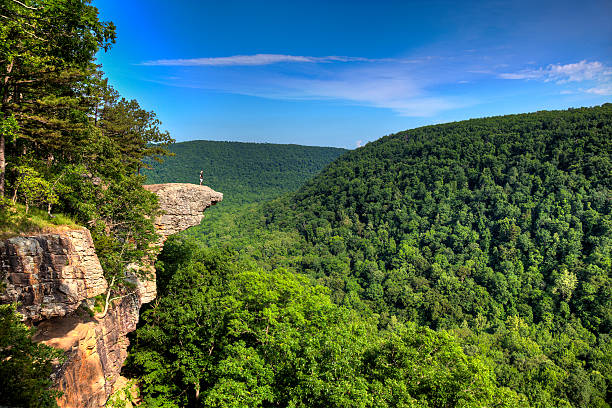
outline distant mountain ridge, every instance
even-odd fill
[[[166,158],[163,164],[154,163],[153,169],[144,171],[148,184],[175,182],[199,183],[199,171],[204,170],[204,184],[225,194],[224,206],[234,206],[273,198],[287,192],[296,190],[328,164],[347,151],[340,148],[304,146],[300,145],[197,140],[172,144],[168,149],[176,155]]]

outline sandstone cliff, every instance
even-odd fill
[[[20,302],[19,310],[29,322],[38,323],[37,340],[62,349],[66,351],[67,359],[56,371],[54,377],[57,387],[65,393],[60,402],[61,407],[102,407],[111,393],[127,354],[128,341],[127,334],[135,329],[138,322],[140,306],[155,299],[155,276],[152,268],[151,280],[145,281],[135,279],[138,291],[114,302],[104,317],[91,316],[78,307],[85,301],[105,292],[107,285],[95,252],[89,231],[84,228],[59,231],[55,233],[24,237],[16,237],[0,241],[0,276],[5,276],[6,291],[0,296],[0,302]],[[164,214],[154,221],[161,238],[157,244],[161,247],[168,236],[200,223],[205,209],[222,200],[223,195],[205,186],[175,183],[144,186],[157,195]]]
[[[161,248],[167,237],[174,234],[187,229],[192,226],[199,225],[204,216],[203,213],[205,209],[223,200],[223,194],[215,191],[207,186],[201,186],[185,183],[167,183],[163,184],[145,185],[144,188],[154,193],[158,196],[160,208],[163,210],[163,214],[155,220],[155,226],[160,238],[156,245]],[[141,303],[150,303],[156,296],[156,282],[153,268],[151,268],[153,279],[143,280],[134,276],[133,280],[137,286]]]
[[[95,252],[91,236],[87,228],[66,230],[56,233],[25,237],[14,237],[0,242],[0,276],[5,276],[6,291],[0,295],[0,303],[20,302],[19,312],[31,321],[63,316],[76,310],[83,301],[104,292],[108,286]]]
[[[215,191],[207,186],[199,186],[183,183],[168,183],[164,184],[145,185],[144,188],[158,195],[160,207],[165,212],[155,222],[157,230],[161,237],[161,245],[167,237],[195,225],[199,225],[204,216],[203,211],[207,208],[223,199],[223,194]]]

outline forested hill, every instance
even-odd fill
[[[491,356],[500,382],[527,394],[535,406],[560,406],[567,401],[576,406],[597,406],[606,397],[610,402],[612,373],[610,333],[612,325],[612,103],[598,107],[487,118],[419,128],[388,136],[345,155],[288,200],[268,206],[266,217],[267,228],[289,228],[297,230],[306,243],[295,267],[329,285],[340,303],[359,298],[376,311],[436,328],[465,329],[463,336],[471,332],[470,349]],[[482,332],[495,333],[485,340],[475,335]]]
[[[379,328],[405,321],[452,333],[460,340],[467,354],[481,356],[493,372],[498,383],[526,396],[532,406],[608,407],[612,397],[612,152],[612,103],[597,107],[485,118],[419,128],[387,136],[342,156],[293,195],[283,197],[238,219],[221,235],[205,237],[207,245],[233,244],[245,259],[253,259],[266,268],[284,267],[309,276],[312,281],[329,286],[334,302],[361,311],[373,310],[380,316]]]
[[[326,147],[315,147],[295,145],[209,141],[198,140],[173,144],[169,149],[176,155],[165,159],[163,164],[155,164],[154,169],[145,171],[148,183],[184,182],[199,183],[199,172],[204,169],[204,183],[217,191],[224,192],[224,207],[238,205],[275,197],[286,192],[295,191],[332,161],[344,153],[345,149]]]

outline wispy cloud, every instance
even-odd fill
[[[165,59],[146,61],[139,65],[152,66],[255,66],[268,65],[282,63],[321,63],[344,62],[376,62],[391,61],[391,59],[374,59],[361,57],[339,56],[326,56],[320,57],[277,54],[256,54],[252,55],[239,55],[224,57],[213,57],[185,59]]]
[[[584,90],[584,92],[597,95],[603,95],[605,96],[612,95],[612,83],[608,83],[610,84],[603,84],[603,85],[587,89]]]
[[[276,94],[282,98],[291,99],[331,100],[344,101],[358,105],[390,109],[402,116],[412,116],[417,117],[432,116],[442,111],[464,106],[469,103],[442,97],[432,96],[419,84],[418,75],[413,76],[402,72],[392,72],[388,68],[382,73],[380,68],[364,69],[346,71],[339,74],[336,78],[316,79],[295,79],[287,78],[277,85],[284,87],[284,91]]]
[[[498,74],[500,78],[518,80],[541,80],[547,82],[554,82],[558,84],[563,84],[571,82],[580,82],[587,81],[608,82],[612,77],[612,67],[607,66],[598,61],[588,62],[586,59],[579,62],[564,65],[558,64],[551,64],[545,67],[541,67],[537,69],[527,69],[516,72]]]
[[[441,60],[435,57],[409,58],[373,58],[346,56],[325,56],[319,57],[277,54],[256,54],[223,57],[188,59],[172,59],[148,61],[139,64],[146,66],[168,67],[172,71],[166,78],[183,68],[184,80],[163,81],[170,85],[211,90],[274,99],[297,100],[325,100],[364,106],[390,109],[402,116],[432,116],[441,111],[465,105],[467,103],[430,94],[426,89],[436,75],[431,71]],[[290,64],[277,68],[275,64]]]
[[[201,89],[281,100],[318,100],[393,110],[399,116],[430,117],[445,111],[467,107],[481,102],[475,94],[470,94],[470,87],[482,75],[512,80],[529,80],[562,84],[579,84],[561,93],[586,93],[594,95],[612,95],[612,68],[599,61],[582,61],[570,64],[556,64],[501,73],[497,70],[507,65],[502,60],[485,57],[426,57],[410,59],[398,58],[372,58],[348,56],[307,56],[276,54],[254,54],[190,59],[168,59],[142,62],[142,66],[156,66],[169,77],[180,78],[162,81],[168,85]],[[457,92],[456,85],[461,83],[461,90]]]

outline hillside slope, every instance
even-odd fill
[[[391,135],[344,155],[296,193],[249,212],[227,229],[221,240],[209,239],[208,244],[221,244],[233,236],[233,245],[245,256],[267,267],[286,266],[330,287],[335,301],[359,309],[370,309],[380,314],[382,323],[407,320],[439,330],[450,330],[463,339],[465,352],[486,357],[500,382],[526,395],[533,406],[605,406],[612,398],[612,345],[609,334],[612,327],[612,103],[597,107],[487,118],[419,128]]]
[[[145,172],[149,184],[173,182],[198,183],[199,172],[204,169],[204,183],[212,188],[225,194],[224,208],[274,198],[286,192],[295,191],[332,161],[347,151],[337,148],[257,143],[226,142],[198,140],[173,144],[168,149],[176,155],[165,159],[164,163],[159,164],[155,163],[154,168]]]

